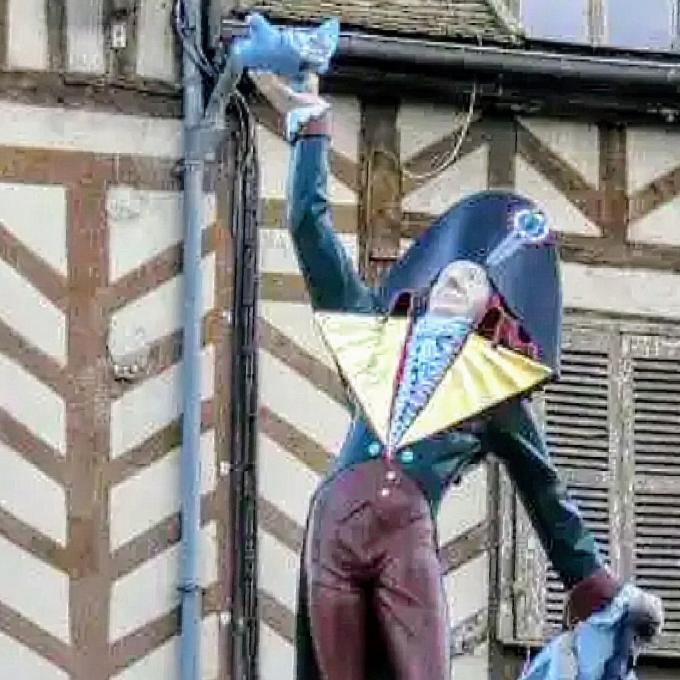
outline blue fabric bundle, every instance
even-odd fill
[[[249,34],[245,37],[237,40],[232,50],[232,57],[238,59],[239,67],[268,72],[296,81],[310,73],[322,74],[327,71],[332,57],[337,49],[339,37],[339,24],[337,19],[329,19],[316,29],[298,28],[276,28],[259,14],[252,14],[249,18]]]
[[[337,49],[339,38],[339,24],[337,19],[331,19],[314,29],[296,27],[292,28],[278,28],[270,24],[265,18],[258,14],[252,14],[249,18],[249,33],[246,37],[236,40],[231,52],[231,58],[234,59],[238,70],[247,69],[254,71],[268,72],[286,79],[294,91],[305,92],[307,76],[312,73],[322,74],[327,71],[332,57]],[[290,141],[294,138],[300,128],[310,120],[321,116],[329,107],[328,103],[317,96],[286,113],[286,136]]]
[[[633,586],[625,586],[607,608],[594,614],[575,628],[556,637],[537,655],[519,680],[636,680],[634,661],[638,652],[640,617],[636,609],[641,591]]]

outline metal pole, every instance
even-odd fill
[[[201,245],[203,214],[203,157],[201,151],[201,125],[203,113],[203,84],[200,71],[192,56],[185,47],[183,55],[184,161],[184,239],[183,262],[184,293],[183,306],[184,318],[183,341],[183,408],[181,470],[181,562],[180,581],[181,603],[181,635],[180,680],[199,680],[200,674],[199,638],[201,617],[201,594],[198,579],[200,528],[200,463],[201,389],[200,383],[202,294],[201,287]],[[202,38],[202,18],[200,0],[184,0],[185,16],[189,42],[200,46]]]

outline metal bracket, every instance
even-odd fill
[[[136,348],[128,351],[117,351],[117,348],[107,347],[110,365],[112,370],[114,379],[117,381],[130,383],[138,381],[144,378],[148,373],[150,366],[150,355],[149,346],[144,339],[144,333],[142,329],[138,329],[137,333]]]
[[[199,592],[203,593],[204,589],[196,582],[192,583],[183,583],[185,584],[180,583],[177,587],[177,591],[181,593],[187,593],[189,594]]]
[[[221,34],[224,38],[229,40],[234,38],[246,36],[248,32],[248,26],[245,21],[232,18],[223,18],[221,22]]]
[[[225,138],[228,132],[228,126],[219,127],[215,125],[210,125],[205,120],[193,128],[187,129],[187,133],[192,141],[188,145],[189,150],[186,157],[181,164],[186,168],[194,163],[200,163],[213,159],[221,141]]]

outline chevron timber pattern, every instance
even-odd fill
[[[177,645],[178,449],[180,444],[181,202],[175,164],[180,152],[178,121],[8,102],[0,103],[0,565],[0,678],[89,680],[175,678]],[[457,141],[461,113],[452,107],[416,102],[393,107],[399,135],[385,134],[403,176],[388,186],[387,224],[398,221],[401,233],[381,236],[379,254],[387,259],[405,248],[439,212],[471,190],[511,186],[539,201],[551,215],[561,244],[567,304],[575,309],[679,319],[680,232],[676,229],[680,207],[680,147],[677,130],[539,119],[474,118],[455,163],[444,163]],[[316,334],[292,246],[283,226],[288,153],[272,114],[261,109],[259,135],[263,205],[261,236],[259,487],[260,672],[263,680],[292,678],[293,626],[298,557],[309,499],[345,435],[348,419],[336,373]],[[229,298],[225,235],[211,195],[207,194],[204,240],[203,509],[203,680],[227,679],[229,587],[227,442],[228,362],[224,310]],[[480,680],[488,676],[486,649],[497,537],[493,519],[494,478],[484,466],[473,471],[445,499],[439,522],[443,570],[450,599],[458,677]],[[336,230],[357,264],[370,270],[374,243],[366,211],[366,144],[369,107],[352,98],[336,98],[331,190]],[[0,48],[5,63],[29,83],[36,72],[78,65],[63,48],[82,39],[98,54],[103,32],[95,29],[93,41],[74,30],[66,38],[40,22],[66,4],[13,0],[0,6],[11,32]],[[145,77],[172,79],[175,65],[169,42],[137,56],[134,68]],[[137,25],[161,31],[161,3],[143,0]],[[110,61],[97,56],[86,63],[95,72]],[[36,87],[35,99],[55,101]]]
[[[144,680],[176,677],[178,583],[181,312],[181,198],[172,159],[51,149],[2,146],[0,150],[0,388],[0,559],[4,574],[0,588],[0,677],[45,680],[51,678]],[[223,355],[224,323],[216,310],[225,306],[224,230],[217,230],[214,198],[206,193],[206,227],[204,233],[204,309],[202,480],[203,677],[207,680],[226,678],[226,632],[219,615],[227,608],[227,478],[222,475],[219,456],[226,455],[224,405],[227,358]]]

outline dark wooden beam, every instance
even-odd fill
[[[398,256],[401,236],[402,200],[403,191],[399,132],[397,122],[399,104],[398,100],[377,101],[368,99],[362,103],[362,118],[360,148],[359,220],[360,265],[362,273],[374,284]]]
[[[485,121],[489,143],[489,151],[487,175],[487,184],[490,189],[513,189],[515,184],[517,142],[517,128],[513,118],[488,117]]]
[[[599,217],[598,222],[602,229],[604,236],[609,236],[616,241],[625,241],[629,218],[629,200],[627,194],[627,165],[626,128],[624,124],[602,124],[599,128],[599,187],[601,194]]]
[[[680,272],[680,247],[626,242],[613,237],[594,237],[560,233],[558,239],[560,254],[564,261],[584,264],[635,269],[649,269],[663,271]],[[436,216],[422,213],[408,212],[403,215],[402,238],[417,238],[432,222]]]
[[[649,184],[630,196],[629,210],[630,212],[629,217],[630,221],[638,220],[671,201],[680,195],[680,167],[676,167],[655,179]]]

